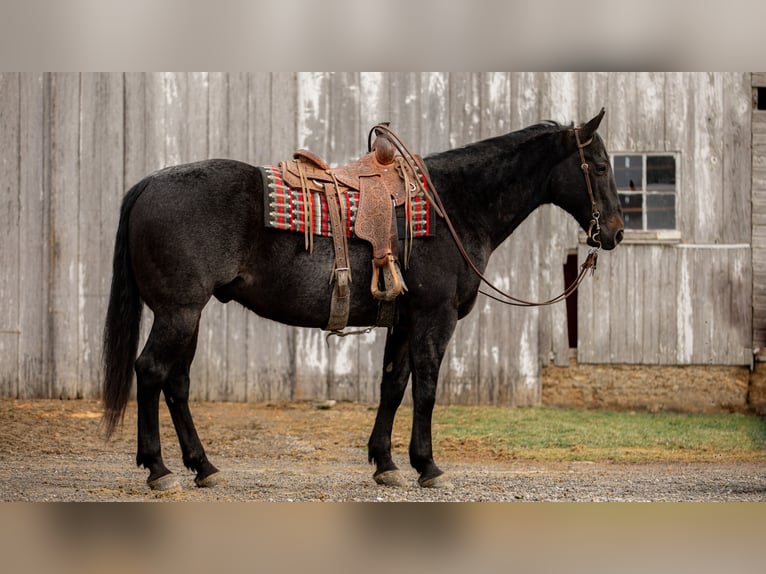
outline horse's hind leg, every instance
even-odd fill
[[[159,393],[163,390],[180,441],[185,463],[204,478],[216,473],[216,469],[207,462],[188,409],[189,368],[195,352],[200,309],[184,308],[171,311],[156,311],[153,326],[146,344],[136,363],[138,415],[138,437],[137,464],[148,469],[150,473],[147,482],[152,489],[176,488],[178,484],[162,460],[159,432]]]
[[[196,430],[188,404],[190,381],[189,372],[196,348],[198,329],[198,322],[193,337],[182,360],[163,386],[163,392],[179,441],[185,466],[196,473],[195,484],[200,487],[212,487],[222,482],[222,476],[218,469],[209,462]]]
[[[396,412],[401,403],[406,388],[410,373],[409,346],[409,334],[407,329],[398,324],[387,336],[384,357],[383,375],[380,390],[380,401],[375,422],[368,444],[368,453],[369,461],[375,463],[376,469],[373,477],[377,483],[392,486],[400,486],[402,482],[398,468],[393,461],[391,455],[391,435]]]

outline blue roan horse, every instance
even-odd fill
[[[130,393],[134,368],[137,376],[138,438],[137,464],[149,469],[148,485],[158,490],[178,486],[161,457],[158,408],[162,391],[178,436],[185,466],[195,472],[197,486],[214,486],[222,475],[207,459],[189,410],[190,365],[195,353],[201,312],[212,296],[223,302],[236,301],[263,317],[294,326],[323,328],[327,323],[332,289],[326,281],[334,260],[332,239],[315,237],[313,253],[306,252],[302,235],[264,227],[264,186],[258,168],[239,162],[218,159],[171,167],[147,176],[127,193],[123,201],[114,254],[112,285],[104,333],[104,422],[108,437],[122,420]],[[424,158],[432,180],[467,254],[481,272],[486,268],[491,254],[536,207],[550,202],[568,211],[587,232],[595,210],[600,214],[600,236],[589,232],[589,243],[611,250],[623,239],[623,219],[609,157],[597,130],[604,110],[578,129],[547,122]],[[433,458],[431,424],[440,364],[458,320],[469,314],[477,298],[480,281],[461,255],[443,219],[434,216],[435,236],[417,241],[403,275],[409,290],[398,298],[398,322],[388,331],[377,415],[368,444],[369,461],[375,464],[374,478],[380,484],[398,484],[401,476],[391,456],[391,427],[411,375],[414,410],[409,457],[424,488],[448,484]],[[370,243],[350,238],[348,246],[353,278],[348,326],[375,325],[378,307],[369,290],[372,275]],[[144,302],[155,314],[147,343],[136,361],[141,313]]]

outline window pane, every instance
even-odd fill
[[[675,159],[673,156],[647,156],[647,172],[646,176],[647,184],[647,190],[654,191],[675,191],[676,176]]]
[[[649,229],[675,229],[676,224],[675,211],[675,196],[672,194],[647,194],[647,225]]]
[[[619,190],[642,190],[643,186],[642,171],[643,173],[642,155],[618,155],[614,157],[614,173],[617,186]]]
[[[625,227],[627,229],[643,229],[643,220],[642,216],[643,208],[643,197],[639,194],[620,194],[620,199],[624,217]]]

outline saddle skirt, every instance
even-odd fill
[[[286,231],[291,231],[305,234],[307,228],[305,215],[307,211],[312,214],[309,224],[309,233],[318,236],[332,237],[327,199],[324,190],[313,189],[306,196],[300,186],[292,187],[286,182],[279,164],[259,167],[264,181],[265,226]],[[432,235],[432,215],[428,201],[423,194],[419,193],[411,198],[412,237],[424,237]],[[339,205],[342,219],[346,222],[346,238],[358,238],[355,230],[359,205],[360,193],[358,189],[348,188],[342,195]],[[404,240],[406,220],[404,206],[400,204],[397,208],[397,223],[399,239]]]

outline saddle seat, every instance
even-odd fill
[[[359,200],[354,231],[357,237],[368,241],[372,247],[373,259],[372,296],[379,301],[393,301],[398,295],[407,290],[398,262],[398,237],[395,210],[421,189],[419,176],[385,137],[377,135],[369,153],[358,160],[343,166],[332,168],[316,154],[304,149],[297,150],[291,160],[281,162],[279,166],[285,183],[295,189],[301,189],[304,195],[315,192],[325,193],[328,204],[335,251],[334,286],[330,321],[326,329],[332,331],[342,330],[346,326],[348,314],[348,283],[351,279],[345,230],[338,206],[339,197],[351,190],[359,191]],[[313,245],[307,225],[307,247]],[[311,218],[308,210],[304,217]],[[381,287],[381,269],[383,282]]]

